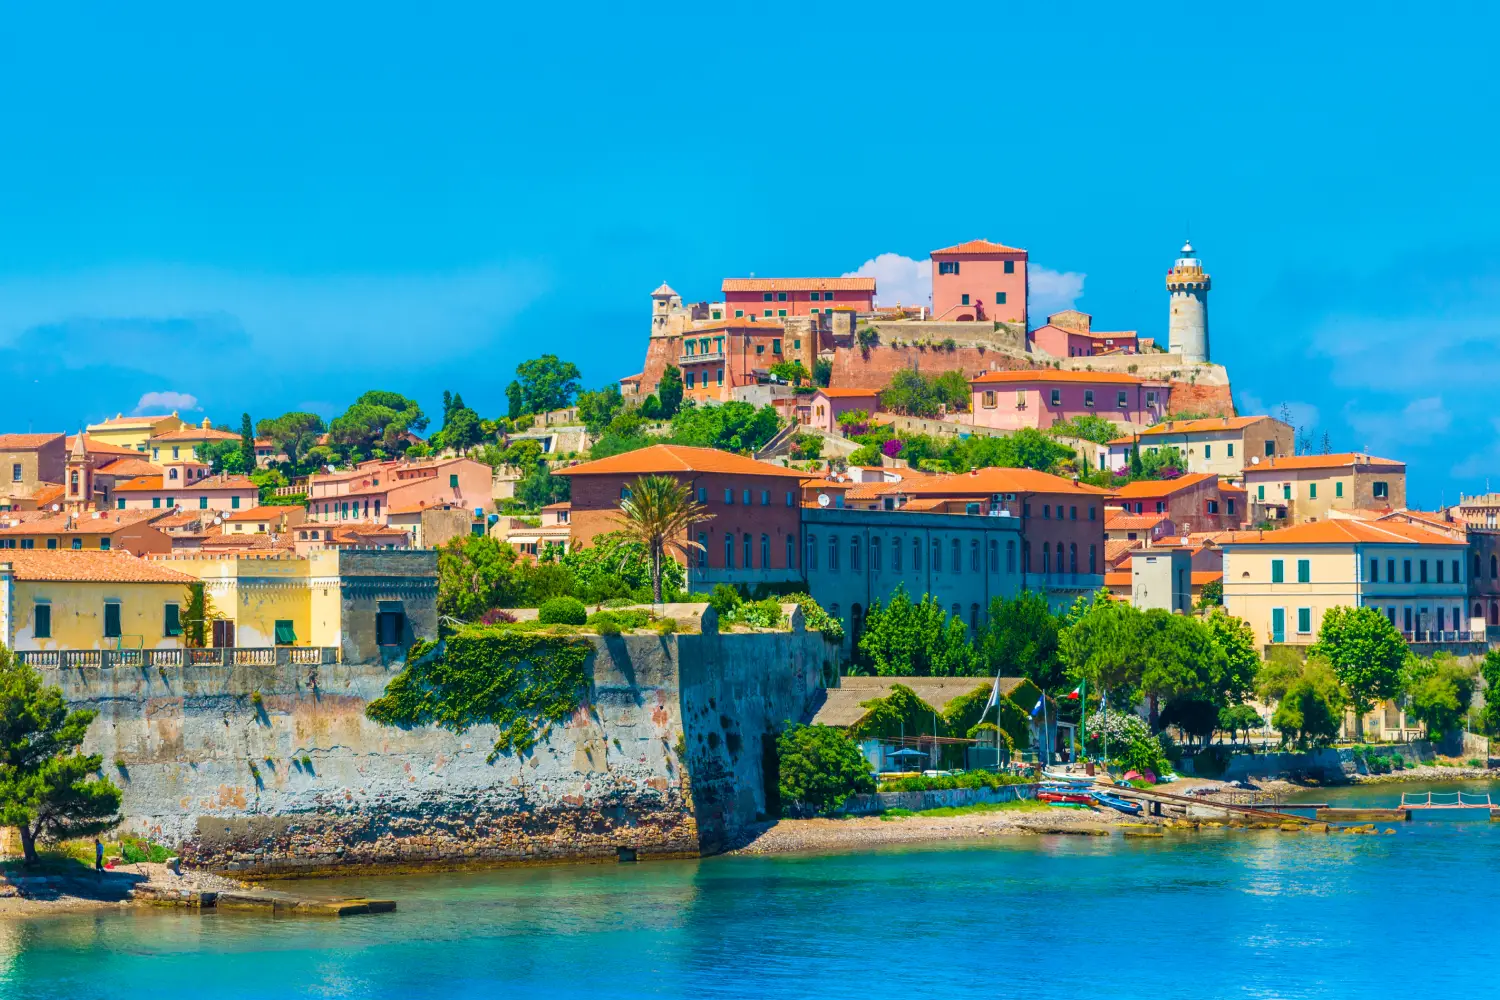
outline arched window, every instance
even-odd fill
[[[1047,575],[1051,573],[1051,548],[1050,543],[1044,542],[1042,549],[1042,567],[1041,571],[1043,575]]]
[[[892,561],[892,571],[899,574],[902,570],[902,557],[903,547],[898,537],[893,539],[891,547]]]
[[[169,469],[169,480],[177,480],[179,477],[179,470],[174,467]]]
[[[744,568],[749,569],[753,568],[753,539],[751,534],[747,532],[742,535],[743,541]]]
[[[870,540],[869,546],[870,566],[871,572],[877,574],[881,571],[882,553],[881,541],[877,536]]]
[[[1473,556],[1472,565],[1472,575],[1475,579],[1481,576],[1481,560],[1479,554],[1475,553]]]
[[[852,535],[850,541],[850,560],[851,572],[861,572],[861,543],[858,535]]]
[[[933,573],[937,573],[941,571],[941,544],[939,540],[934,539],[931,544],[931,564],[930,568]]]
[[[975,572],[979,572],[981,568],[980,546],[978,540],[971,540],[970,551],[971,571]]]
[[[999,570],[999,549],[997,540],[991,539],[988,544],[989,560],[989,571],[996,574]]]
[[[958,574],[961,570],[961,542],[957,539],[952,539],[951,546],[952,565],[951,570],[954,574]]]
[[[731,571],[734,567],[735,561],[734,538],[733,534],[726,532],[724,539],[725,559],[724,568]]]
[[[1483,617],[1483,610],[1481,605],[1476,602],[1473,607],[1472,617]]]
[[[850,631],[851,647],[857,648],[860,636],[864,623],[864,618],[862,606],[856,603],[851,606],[851,626]]]
[[[697,536],[699,547],[695,557],[699,568],[706,568],[708,560],[707,551],[708,534],[705,532],[699,532]]]
[[[1006,543],[1006,573],[1014,573],[1016,570],[1016,543],[1014,539],[1008,539]]]
[[[786,568],[789,569],[795,568],[795,537],[789,533],[786,537]]]
[[[1096,545],[1092,544],[1089,547],[1089,574],[1093,574],[1097,573],[1097,558]]]
[[[808,571],[815,571],[817,568],[817,540],[815,534],[808,534],[806,538],[806,553],[804,562],[805,564],[804,568]]]
[[[1497,576],[1497,556],[1492,554],[1490,558],[1490,566],[1489,575],[1491,579],[1495,579]]]
[[[1490,614],[1489,621],[1491,625],[1500,624],[1500,603],[1492,603],[1490,607]]]
[[[1071,543],[1069,549],[1069,573],[1073,574],[1077,574],[1078,570],[1078,548],[1076,543]]]
[[[912,553],[913,571],[920,572],[922,568],[922,545],[920,539],[914,537],[912,541]]]
[[[762,533],[761,538],[761,542],[760,546],[761,550],[761,565],[763,569],[767,569],[771,568],[771,548],[769,534]]]
[[[951,620],[962,621],[961,614],[961,606],[957,603],[953,603],[951,610]]]
[[[1031,541],[1023,539],[1021,545],[1021,562],[1023,575],[1031,572],[1032,561],[1031,556]]]
[[[838,551],[838,537],[830,534],[828,542],[828,570],[831,572],[837,572],[839,568]]]
[[[969,629],[971,637],[977,637],[979,629],[979,619],[980,607],[978,603],[972,603],[970,609]]]

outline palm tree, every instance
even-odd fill
[[[625,517],[624,531],[645,546],[649,555],[654,601],[662,603],[662,559],[668,546],[675,548],[686,556],[690,549],[703,550],[703,546],[689,536],[689,528],[694,522],[708,520],[714,515],[695,500],[691,489],[686,483],[668,475],[645,475],[637,478],[620,505]]]

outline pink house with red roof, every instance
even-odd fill
[[[866,312],[873,311],[876,282],[873,277],[842,277],[838,278],[726,278],[722,283],[727,319],[778,320],[793,316],[817,315],[838,309]]]
[[[1128,429],[1151,426],[1163,418],[1169,409],[1170,384],[1121,373],[1045,369],[984,372],[970,380],[972,421],[975,425],[1013,431],[1025,428],[1044,429],[1086,414],[1113,421]]]
[[[1086,357],[1138,353],[1138,337],[1136,331],[1092,331],[1091,325],[1092,318],[1089,314],[1070,309],[1048,316],[1046,324],[1028,333],[1028,344],[1055,357]]]
[[[985,240],[974,240],[931,252],[933,320],[1019,323],[1024,326],[1027,320],[1028,251]]]
[[[466,458],[408,461],[367,461],[352,469],[311,477],[309,485],[308,521],[317,523],[362,522],[382,526],[387,525],[392,509],[449,503],[469,510],[488,508],[491,503],[492,469],[485,464]]]
[[[847,412],[860,410],[873,415],[878,405],[878,394],[876,390],[860,388],[838,388],[827,387],[818,389],[809,399],[806,423],[827,433],[835,433],[839,430],[838,417]]]

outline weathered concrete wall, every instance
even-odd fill
[[[821,635],[800,631],[779,633],[593,637],[592,688],[587,703],[529,754],[486,760],[497,734],[494,726],[479,726],[460,736],[431,726],[403,730],[371,723],[363,712],[401,666],[347,665],[42,671],[75,705],[99,710],[85,746],[103,754],[107,772],[123,787],[126,830],[178,846],[191,862],[229,870],[272,872],[323,871],[350,865],[449,865],[612,856],[623,846],[647,855],[711,853],[765,809],[761,741],[786,718],[797,718],[820,677],[825,651]]]
[[[1038,784],[1016,784],[993,788],[976,788],[946,789],[911,792],[891,792],[855,795],[849,797],[841,811],[848,815],[872,815],[897,808],[921,811],[930,809],[1006,802],[1034,798],[1039,788]]]

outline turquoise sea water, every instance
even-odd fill
[[[336,921],[283,920],[142,909],[0,922],[0,996],[35,1000],[103,998],[537,998],[728,997],[1161,998],[1488,997],[1500,995],[1500,920],[1496,920],[1500,822],[1394,824],[1394,836],[1333,836],[1206,832],[1151,840],[1052,837],[814,857],[739,858],[347,880],[319,885],[317,890],[396,897],[398,914]],[[1395,804],[1401,789],[1394,786],[1317,793],[1332,803]]]

